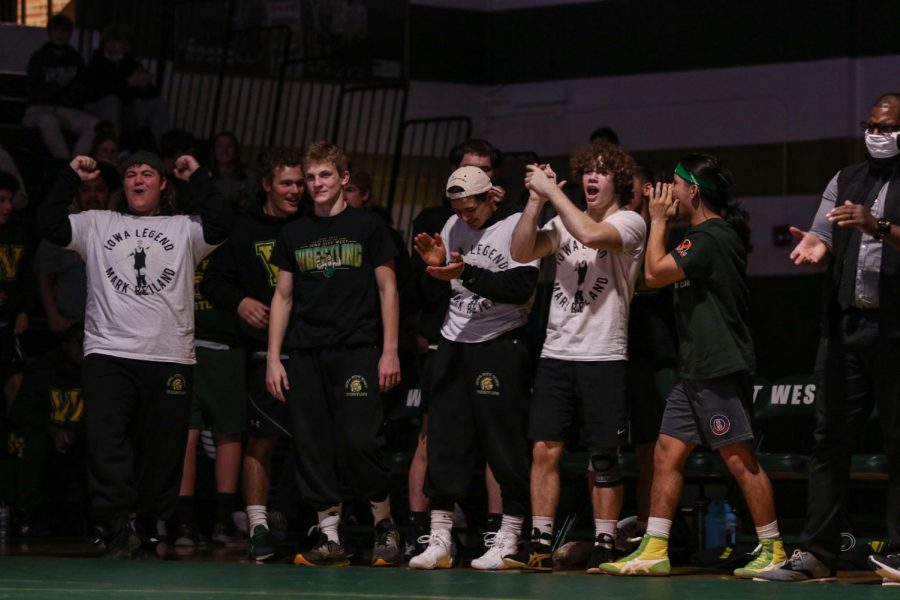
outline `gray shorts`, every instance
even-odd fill
[[[748,372],[738,372],[716,378],[701,380],[684,379],[669,393],[659,433],[699,445],[703,444],[714,450],[735,443],[753,439],[750,415],[749,411],[752,403],[752,379]]]

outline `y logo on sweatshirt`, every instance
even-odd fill
[[[7,281],[13,281],[17,279],[18,267],[25,250],[24,245],[18,244],[0,244],[0,280]]]

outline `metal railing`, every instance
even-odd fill
[[[405,233],[408,243],[412,221],[422,208],[439,204],[444,196],[444,189],[449,171],[447,157],[451,148],[471,137],[472,122],[468,116],[449,116],[434,118],[412,119],[403,122],[397,137],[397,144],[394,150],[390,190],[385,205],[392,215],[396,228]]]

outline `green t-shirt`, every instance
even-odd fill
[[[679,344],[679,369],[682,377],[689,379],[709,379],[740,371],[754,372],[755,368],[754,346],[748,324],[749,304],[749,290],[746,278],[746,253],[738,234],[724,219],[710,219],[687,229],[682,243],[670,253],[683,271],[687,278],[674,284],[674,305]]]

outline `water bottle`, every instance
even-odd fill
[[[0,542],[5,542],[10,535],[11,521],[11,512],[9,506],[2,502],[0,502]]]
[[[706,546],[706,523],[707,509],[709,502],[706,498],[700,497],[695,500],[693,506],[693,524],[696,537],[696,542],[697,550],[703,550]]]
[[[725,526],[725,545],[731,546],[733,547],[736,543],[737,522],[737,518],[733,508],[726,500],[724,503],[725,512],[724,516]]]
[[[713,500],[708,505],[705,523],[705,536],[704,538],[705,548],[716,548],[721,546],[724,538],[724,510],[723,501],[719,500]]]
[[[736,517],[730,504],[724,500],[715,500],[710,503],[706,519],[706,529],[705,542],[707,548],[714,548],[733,545],[735,541],[736,524]]]

